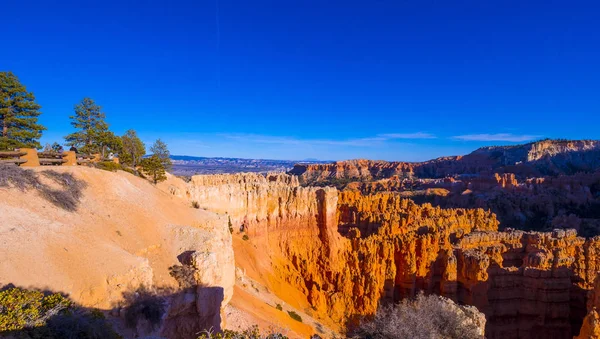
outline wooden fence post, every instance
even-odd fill
[[[66,161],[66,162],[61,165],[63,166],[75,166],[77,165],[77,161],[76,152],[74,151],[66,151],[64,152],[63,153],[63,159],[67,160]]]
[[[25,160],[27,161],[20,166],[24,167],[36,167],[40,166],[39,158],[38,157],[37,150],[33,148],[21,148],[20,150],[21,152],[25,152],[26,154],[20,157],[20,159]]]

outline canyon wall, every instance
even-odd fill
[[[495,172],[504,173],[513,173],[520,177],[569,174],[574,174],[578,172],[591,172],[600,169],[600,140],[544,140],[521,145],[505,146],[483,147],[469,154],[463,156],[443,157],[423,162],[395,162],[364,160],[339,161],[329,164],[297,164],[289,173],[300,176],[302,182],[308,184],[335,184],[349,180],[360,181],[382,179],[392,177],[441,178],[449,176],[491,174]]]
[[[560,230],[550,233],[514,231],[498,232],[498,221],[493,213],[480,209],[444,209],[427,204],[419,205],[394,193],[364,195],[357,191],[338,192],[335,188],[300,187],[295,177],[281,174],[263,176],[254,174],[194,176],[186,189],[186,195],[201,207],[228,215],[235,229],[243,228],[257,247],[263,249],[274,273],[302,292],[315,312],[336,322],[353,322],[358,316],[375,313],[378,304],[412,296],[421,291],[443,295],[458,302],[477,306],[487,316],[486,336],[490,338],[514,337],[519,338],[545,337],[566,338],[578,332],[586,312],[586,292],[592,289],[599,262],[600,240],[577,237],[576,232]],[[511,178],[499,178],[502,185],[511,185]]]

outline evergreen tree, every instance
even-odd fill
[[[146,174],[150,176],[154,184],[167,179],[165,173],[165,169],[161,160],[157,155],[152,155],[152,156],[142,159],[140,163],[142,168],[142,171]]]
[[[35,102],[35,98],[33,93],[27,91],[25,86],[21,84],[18,78],[11,72],[0,72],[0,150],[13,150],[20,147],[41,148],[39,140],[45,127],[37,123],[40,113],[41,106]]]
[[[152,154],[157,156],[161,161],[165,170],[170,170],[172,167],[172,163],[170,157],[170,153],[168,149],[168,146],[160,139],[159,139],[155,141],[155,143],[151,146],[150,150]]]
[[[122,140],[111,131],[104,131],[99,133],[97,140],[98,145],[100,146],[102,158],[105,158],[109,152],[118,153],[122,151]]]
[[[136,168],[134,167],[138,166],[142,158],[146,154],[145,146],[134,130],[129,130],[121,137],[122,149],[119,155],[119,160],[121,164],[127,165]]]
[[[105,115],[101,110],[101,106],[95,104],[93,100],[89,98],[84,98],[81,102],[74,107],[75,115],[70,117],[72,126],[79,131],[66,136],[67,145],[76,147],[80,152],[92,154],[99,153],[103,150],[102,139],[108,131],[108,125],[105,121]]]
[[[63,151],[63,147],[59,144],[56,142],[55,142],[51,145],[51,149],[55,152],[58,153],[62,153]]]

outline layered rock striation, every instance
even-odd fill
[[[257,247],[263,249],[274,273],[303,293],[316,313],[337,322],[352,321],[357,317],[375,312],[379,304],[413,296],[419,291],[440,294],[458,302],[477,306],[487,317],[486,336],[492,338],[510,337],[529,338],[541,335],[552,338],[566,338],[578,332],[586,312],[586,294],[592,287],[599,264],[600,239],[584,239],[569,229],[546,233],[515,231],[498,232],[498,221],[492,212],[481,209],[445,209],[427,204],[419,205],[394,193],[363,194],[358,191],[338,192],[335,188],[301,187],[294,176],[275,174],[264,176],[253,174],[194,176],[185,193],[203,208],[227,214],[235,228],[243,229]],[[514,177],[497,177],[497,183],[508,189],[514,184]]]
[[[502,173],[513,173],[522,178],[534,176],[554,176],[564,174],[574,174],[578,172],[591,172],[600,169],[600,140],[543,140],[522,145],[506,146],[483,147],[465,156],[444,157],[422,162],[394,162],[363,160],[340,161],[329,164],[296,164],[289,174],[299,175],[303,183],[310,184],[326,183],[335,184],[351,181],[366,181],[388,178],[393,176],[414,178],[441,178],[449,176],[491,174],[495,172]]]

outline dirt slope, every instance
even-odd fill
[[[54,171],[72,173],[76,178],[84,181],[86,185],[76,211],[70,212],[54,205],[42,197],[39,191],[32,189],[23,192],[14,188],[0,188],[0,285],[13,284],[20,286],[48,289],[67,293],[76,301],[86,306],[110,309],[121,301],[123,292],[132,290],[141,285],[176,286],[176,281],[168,274],[168,266],[179,264],[177,256],[187,251],[195,251],[210,254],[206,264],[221,268],[206,271],[216,273],[204,277],[207,284],[224,287],[224,305],[233,295],[234,268],[231,238],[224,218],[210,212],[192,208],[187,201],[160,190],[144,180],[125,172],[110,172],[84,167],[54,167]],[[35,168],[38,173],[48,168]],[[41,181],[50,180],[39,175]]]

